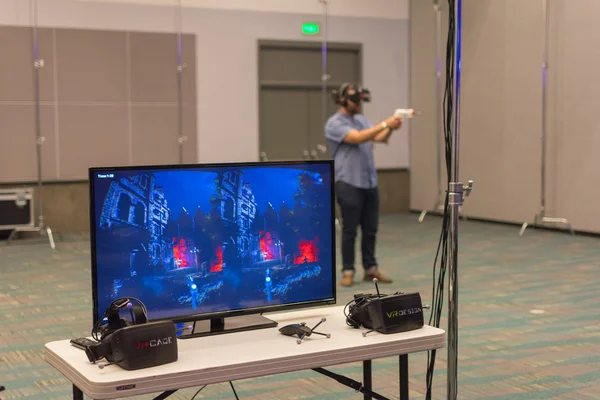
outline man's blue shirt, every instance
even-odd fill
[[[343,141],[350,130],[355,130],[359,131],[370,128],[373,126],[363,115],[359,114],[351,116],[338,111],[328,119],[325,128],[325,136],[327,140],[334,160],[335,170],[335,182],[343,182],[359,188],[367,189],[377,187],[377,175],[375,167],[373,151],[373,142],[369,141],[361,144],[351,144]]]

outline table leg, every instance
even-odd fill
[[[363,387],[369,391],[369,392],[365,393],[364,394],[364,400],[372,400],[372,396],[369,394],[372,390],[372,361],[370,360],[364,360],[363,363]]]
[[[400,400],[409,400],[408,366],[408,355],[404,354],[399,356],[399,380]]]
[[[77,387],[73,384],[73,400],[82,400],[84,399],[82,391]]]

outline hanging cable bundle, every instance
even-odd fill
[[[428,324],[439,329],[444,303],[444,289],[445,279],[449,258],[450,243],[449,239],[450,233],[449,192],[447,189],[445,197],[442,228],[434,261],[432,291],[432,308]],[[454,12],[456,0],[448,0],[449,17],[447,42],[446,47],[446,81],[443,102],[443,128],[445,140],[445,157],[447,173],[447,181],[451,182],[452,133],[454,77],[455,49],[455,17]],[[431,400],[434,371],[436,356],[436,350],[431,350],[428,354],[426,380],[426,399]]]

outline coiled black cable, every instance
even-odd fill
[[[448,32],[446,44],[446,78],[443,102],[443,127],[445,142],[445,155],[447,178],[447,182],[451,182],[452,131],[454,77],[455,49],[455,20],[454,9],[456,0],[448,0]],[[449,190],[445,196],[442,226],[433,267],[432,298],[432,306],[428,325],[439,328],[444,304],[444,287],[450,251],[450,240]],[[431,400],[436,356],[436,350],[428,351],[426,379],[426,400]]]

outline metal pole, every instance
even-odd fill
[[[544,36],[542,70],[542,107],[541,114],[542,118],[541,125],[541,145],[542,149],[541,152],[541,207],[539,215],[542,219],[545,215],[545,180],[546,158],[546,135],[547,125],[546,121],[547,103],[547,79],[548,57],[549,16],[547,8],[547,0],[542,0],[542,10],[545,27]]]
[[[550,22],[550,17],[548,4],[548,0],[542,0],[542,13],[544,25],[542,65],[542,80],[541,125],[541,183],[540,210],[534,217],[534,226],[548,224],[554,225],[558,224],[563,225],[573,234],[575,234],[570,223],[566,218],[546,217],[546,168],[547,146],[547,82],[548,62],[549,44]],[[519,235],[522,236],[529,224],[525,221],[520,230]]]
[[[177,8],[176,18],[177,20],[177,97],[178,119],[178,156],[179,164],[183,164],[183,148],[184,144],[187,139],[184,135],[183,130],[183,110],[182,87],[182,74],[185,67],[182,60],[182,0],[179,0]]]
[[[41,134],[41,114],[40,105],[39,82],[39,70],[43,65],[43,61],[39,59],[38,35],[37,18],[37,0],[34,1],[33,16],[33,29],[32,34],[33,38],[33,52],[34,72],[33,76],[34,90],[34,102],[36,146],[38,195],[38,226],[40,229],[44,227],[43,206],[42,183],[42,173],[41,166],[42,160],[41,147],[46,139]]]
[[[45,225],[44,219],[43,200],[42,167],[42,146],[45,142],[45,138],[41,132],[41,117],[40,102],[39,79],[39,69],[44,66],[44,60],[39,58],[38,27],[37,15],[38,7],[37,0],[32,0],[30,3],[30,10],[32,14],[32,47],[33,65],[34,69],[33,73],[34,95],[35,138],[36,148],[37,170],[37,191],[38,223],[35,227],[18,227],[12,231],[8,239],[8,243],[12,241],[18,232],[41,232],[45,228],[51,248],[55,250],[55,244],[52,231],[50,227]]]
[[[437,210],[442,204],[441,171],[441,159],[442,155],[441,148],[441,140],[442,132],[441,128],[442,122],[442,104],[443,100],[442,87],[442,12],[440,4],[435,4],[436,16],[436,51],[437,55],[436,88],[436,116],[435,120],[436,124],[436,135],[437,157],[437,185],[438,190],[437,194],[436,205]]]
[[[327,104],[328,98],[327,87],[327,83],[330,77],[327,73],[327,54],[328,32],[328,8],[329,0],[318,0],[323,6],[323,31],[321,53],[322,62],[321,69],[321,112],[321,118],[322,124],[320,125],[324,128],[327,121]],[[340,221],[337,215],[337,208],[336,206],[335,223],[336,228],[340,229]],[[323,145],[318,145],[317,147],[320,152],[324,154],[327,148]]]
[[[461,49],[462,21],[462,0],[455,0],[454,9],[448,12],[454,12],[454,77],[452,133],[451,166],[451,181],[449,187],[450,232],[449,267],[449,286],[448,343],[448,360],[447,387],[448,399],[457,400],[457,362],[458,340],[458,233],[459,209],[463,202],[463,195],[470,192],[472,185],[471,180],[468,187],[464,187],[459,180],[459,153],[460,107],[461,59],[462,53]]]
[[[321,114],[322,126],[325,126],[326,121],[327,117],[327,82],[328,78],[327,73],[327,43],[328,13],[328,0],[319,0],[323,5],[323,20],[324,18],[321,52],[322,63],[321,68],[321,88],[322,94]]]
[[[442,105],[443,101],[442,82],[442,9],[439,0],[434,0],[434,8],[436,20],[436,29],[435,33],[436,43],[436,107],[435,125],[437,164],[437,195],[435,204],[433,210],[439,212],[444,212],[444,204],[442,200],[442,185],[441,170],[442,166],[441,162],[442,154],[441,144],[442,128]],[[421,224],[429,210],[422,210],[418,220]]]

